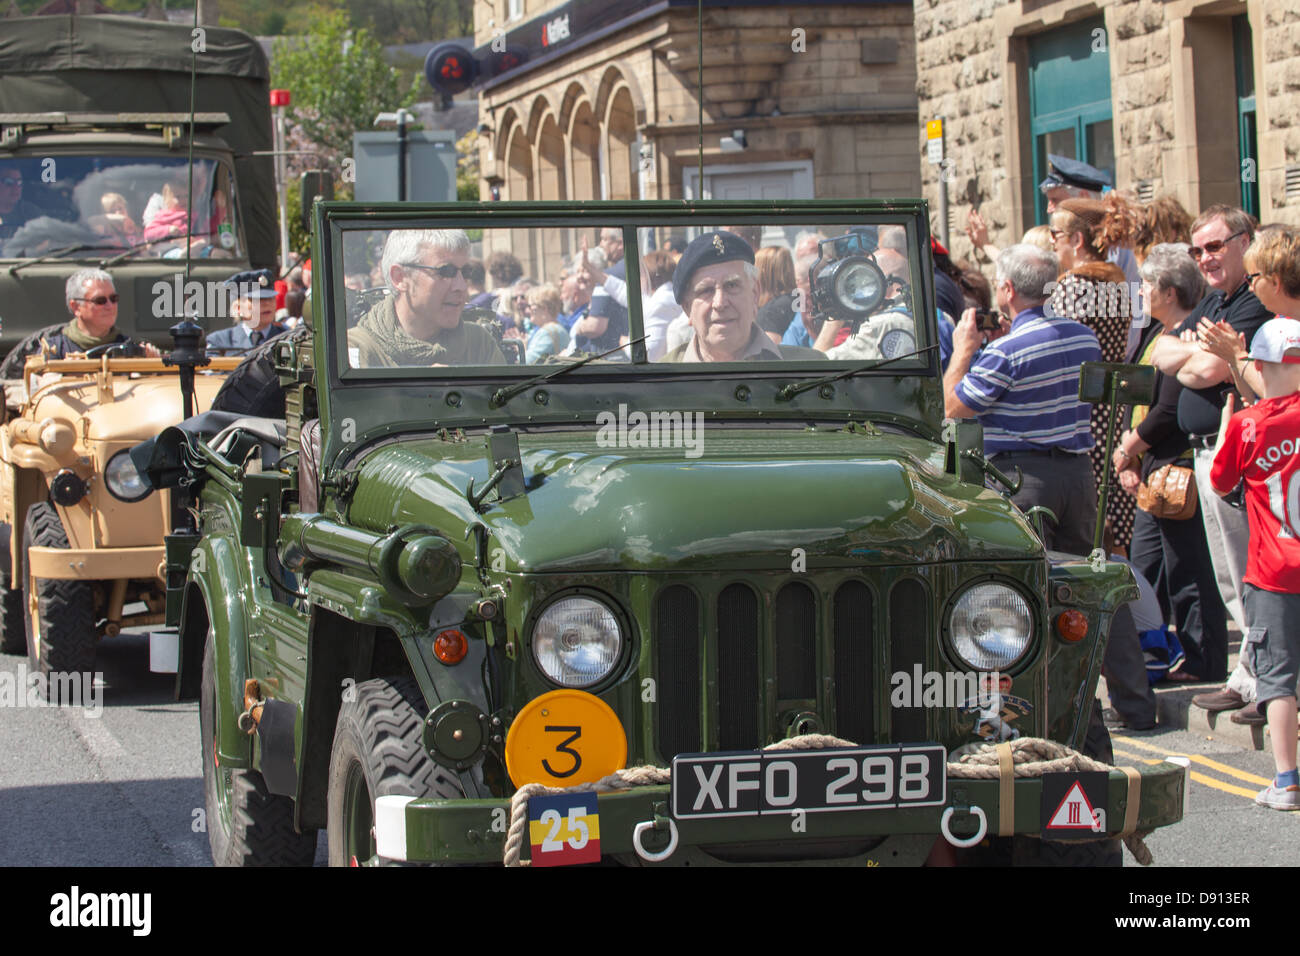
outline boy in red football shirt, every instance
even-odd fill
[[[1263,400],[1235,414],[1232,394],[1225,404],[1210,481],[1221,496],[1230,493],[1241,479],[1245,481],[1250,538],[1244,593],[1248,631],[1243,647],[1257,676],[1259,709],[1267,716],[1277,774],[1273,783],[1258,794],[1255,803],[1277,810],[1300,810],[1300,777],[1297,773],[1297,684],[1300,679],[1300,321],[1277,317],[1259,327],[1248,354],[1264,383]]]

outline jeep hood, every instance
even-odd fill
[[[959,482],[942,471],[942,447],[916,438],[837,431],[708,428],[700,458],[686,458],[682,449],[601,449],[593,431],[520,435],[527,493],[502,503],[490,494],[477,515],[463,494],[471,479],[481,489],[489,473],[480,442],[399,442],[378,449],[364,459],[348,518],[379,532],[398,524],[421,523],[448,530],[482,522],[511,571],[671,570],[724,568],[789,569],[798,548],[820,566],[1042,558],[1043,547],[1020,513],[997,493]]]
[[[120,442],[139,442],[155,436],[165,428],[179,423],[183,417],[179,380],[177,374],[146,374],[134,379],[123,373],[113,373],[113,402],[102,402],[94,379],[68,377],[39,391],[35,405],[27,415],[37,421],[52,418],[72,422],[79,436],[83,433],[82,419],[87,422],[85,434],[89,441]],[[196,411],[206,410],[226,376],[199,373],[196,377]]]

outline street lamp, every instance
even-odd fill
[[[383,112],[376,117],[373,125],[378,126],[391,123],[396,123],[398,138],[398,201],[405,201],[407,197],[406,180],[407,124],[414,119],[414,114],[403,108],[393,112]]]

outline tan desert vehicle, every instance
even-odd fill
[[[33,672],[49,675],[92,671],[97,641],[128,626],[164,623],[164,531],[169,525],[169,491],[155,492],[140,480],[127,449],[183,419],[178,371],[158,358],[86,357],[53,360],[36,354],[27,359],[22,380],[6,382],[6,421],[0,429],[0,640],[0,651],[28,654]],[[196,375],[195,411],[205,411],[239,357],[216,358]],[[137,613],[124,612],[134,603]]]

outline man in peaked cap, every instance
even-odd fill
[[[207,336],[207,346],[209,350],[224,349],[247,350],[274,336],[285,332],[285,327],[275,322],[276,304],[276,291],[274,287],[274,277],[269,269],[243,271],[225,280],[232,293],[232,310],[238,321],[234,326],[214,331]]]
[[[672,281],[674,297],[688,317],[693,333],[691,340],[668,353],[662,361],[686,363],[799,359],[821,359],[826,356],[814,349],[774,344],[756,322],[758,310],[757,275],[752,247],[738,235],[724,231],[704,233],[689,243],[675,268]]]
[[[1047,200],[1049,214],[1055,211],[1060,202],[1072,197],[1095,198],[1114,185],[1110,175],[1082,161],[1049,153],[1049,172],[1039,187]]]
[[[1047,211],[1049,216],[1054,213],[1061,202],[1074,197],[1095,199],[1114,186],[1112,177],[1107,173],[1082,161],[1049,153],[1049,173],[1038,187],[1047,200]],[[1136,259],[1131,249],[1124,246],[1111,246],[1106,259],[1123,270],[1131,288],[1136,288],[1141,281]]]

